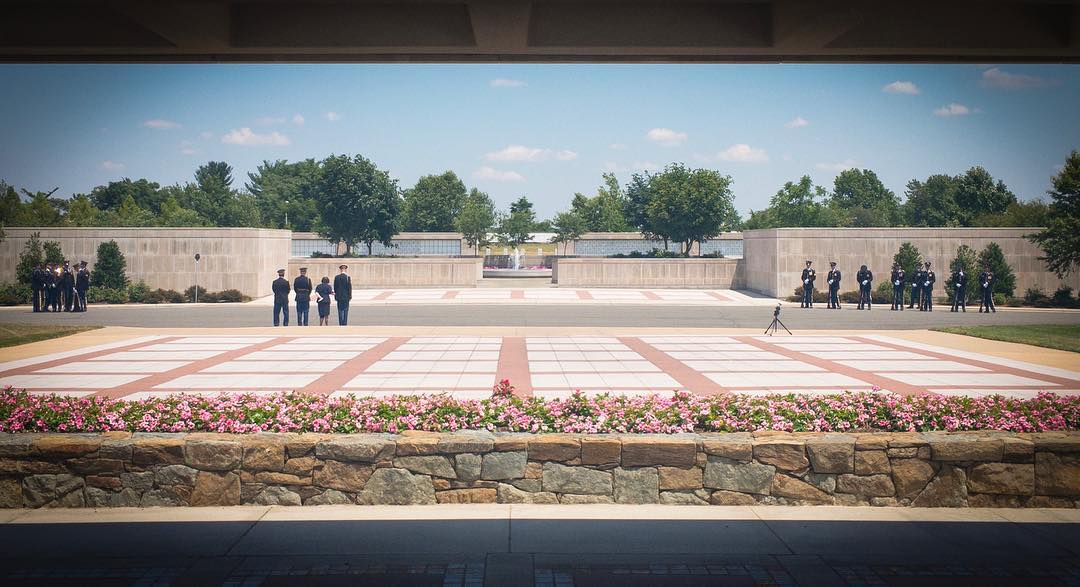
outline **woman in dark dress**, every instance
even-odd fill
[[[315,288],[319,319],[319,325],[328,325],[331,299],[333,292],[329,282],[329,278],[325,276],[321,279],[321,283]]]

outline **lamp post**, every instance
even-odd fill
[[[289,225],[288,220],[288,206],[289,202],[290,201],[286,200],[284,202],[285,206],[284,219],[284,228],[288,228]]]
[[[194,299],[194,303],[198,303],[198,267],[201,256],[198,252],[194,254],[195,266],[195,278]]]

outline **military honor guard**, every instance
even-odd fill
[[[339,266],[340,273],[335,278],[333,284],[334,295],[337,302],[338,316],[338,321],[339,325],[343,326],[347,325],[349,308],[352,295],[351,277],[346,273],[347,265],[343,264]]]
[[[814,282],[816,279],[816,271],[811,267],[812,261],[806,259],[806,265],[801,274],[801,279],[803,286],[803,296],[800,308],[813,308],[813,296]]]
[[[979,312],[983,313],[985,308],[985,313],[996,312],[996,308],[993,300],[994,278],[993,273],[985,266],[982,272],[979,276],[980,300]]]
[[[892,303],[891,310],[903,310],[904,296],[904,290],[906,278],[905,272],[899,264],[893,263],[892,270],[890,276],[890,280],[892,287]]]
[[[73,308],[75,291],[74,290],[75,283],[74,274],[71,270],[69,263],[65,261],[63,267],[60,278],[60,287],[62,298],[64,312],[71,312]]]
[[[297,326],[308,326],[308,321],[310,302],[310,297],[313,290],[313,286],[311,280],[306,276],[307,270],[306,266],[299,269],[300,275],[293,281],[293,288],[295,295],[297,322]]]
[[[834,261],[829,263],[830,267],[830,271],[827,275],[828,293],[829,291],[828,309],[841,309],[839,302],[838,295],[842,275],[840,270],[836,269],[836,262]]]
[[[957,265],[951,276],[951,280],[953,285],[954,291],[953,302],[951,312],[957,312],[959,307],[966,314],[966,297],[968,276],[961,265]]]
[[[60,312],[60,268],[53,264],[49,264],[46,272],[45,279],[47,306],[51,312]]]
[[[45,309],[44,298],[44,290],[45,286],[44,281],[44,265],[40,264],[33,268],[31,275],[32,305],[34,313],[39,313]]]
[[[856,276],[859,288],[859,299],[858,310],[864,309],[864,303],[866,311],[871,309],[871,292],[873,280],[873,275],[866,265],[862,265]]]
[[[288,295],[290,291],[290,286],[288,280],[284,278],[285,273],[285,269],[278,269],[278,277],[272,282],[272,290],[274,297],[274,307],[273,324],[275,327],[279,326],[279,313],[283,315],[283,326],[287,327],[289,322]]]
[[[933,302],[932,295],[934,283],[936,282],[936,276],[934,272],[931,268],[931,264],[928,260],[925,264],[925,268],[922,273],[922,288],[920,302],[921,302],[920,309],[922,311],[932,312],[933,308]]]
[[[90,286],[90,273],[87,267],[87,262],[83,261],[79,265],[79,269],[75,276],[75,291],[76,295],[75,304],[75,311],[84,313],[87,309],[87,292]]]
[[[921,299],[923,276],[922,263],[917,263],[910,277],[911,291],[911,296],[907,307],[910,309],[914,307],[922,308]]]

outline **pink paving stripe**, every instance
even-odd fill
[[[654,292],[650,291],[641,291],[642,295],[649,300],[663,300],[660,296]]]
[[[457,297],[460,291],[457,290],[448,290],[443,293],[442,299],[453,299]]]
[[[510,299],[525,299],[524,290],[510,290]]]
[[[988,369],[993,372],[1021,376],[1057,384],[1068,388],[1077,384],[1075,380],[1068,379],[1020,369],[986,361],[964,358],[943,353],[876,340],[866,339],[856,336],[849,336],[849,338],[872,344],[880,345],[895,350],[914,352],[938,359],[947,360]],[[934,388],[949,387],[935,384]],[[965,385],[960,387],[967,388],[973,386]]]
[[[374,300],[386,300],[390,298],[394,292],[392,291],[384,291],[371,298],[374,302]]]
[[[904,383],[880,376],[875,373],[862,371],[828,360],[815,357],[808,354],[783,348],[778,345],[769,344],[751,337],[736,337],[739,341],[792,359],[823,368],[830,372],[842,374],[889,391],[904,395],[913,395],[927,393],[926,389]]]
[[[702,373],[691,368],[681,361],[635,337],[618,337],[619,341],[658,367],[674,379],[684,388],[697,395],[705,396],[725,393],[729,391],[707,377]]]
[[[118,352],[136,350],[145,346],[154,345],[177,340],[186,337],[180,336],[176,336],[137,343],[130,345],[120,346],[88,353],[81,355],[76,355],[55,360],[21,367],[2,372],[3,375],[17,375],[34,373],[40,370],[52,367],[66,365],[76,361],[82,361],[104,356]]]
[[[218,355],[204,359],[196,360],[176,369],[154,374],[126,384],[101,391],[95,395],[116,399],[135,392],[152,390],[156,386],[173,380],[179,377],[196,373],[214,365],[235,360],[249,353],[269,348],[290,339],[279,337],[264,342],[254,344],[238,349],[226,351]]]
[[[706,291],[705,293],[710,296],[716,299],[723,301],[733,301],[731,298],[714,291]]]
[[[335,369],[325,374],[311,383],[297,391],[310,394],[327,395],[339,390],[355,377],[408,341],[411,337],[391,337],[385,341],[367,350]]]
[[[590,291],[582,290],[578,289],[576,292],[579,299],[584,300],[590,300],[594,299]]]
[[[530,397],[533,393],[533,389],[526,346],[524,337],[503,337],[500,348],[500,352],[496,372],[496,383],[504,379],[508,379],[517,391],[517,395]]]

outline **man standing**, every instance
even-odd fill
[[[988,268],[984,267],[982,272],[979,277],[980,293],[981,294],[979,312],[984,312],[984,307],[986,313],[992,312],[996,313],[996,309],[993,300],[994,277],[992,272]]]
[[[903,310],[905,273],[902,267],[898,264],[894,263],[890,277],[893,289],[893,297],[891,310]]]
[[[856,276],[858,283],[860,295],[858,309],[862,310],[865,304],[867,310],[871,310],[871,292],[873,277],[872,272],[868,269],[866,265],[862,265]]]
[[[290,291],[290,286],[288,280],[284,278],[285,273],[285,269],[278,269],[278,276],[272,284],[272,291],[274,295],[274,309],[273,324],[275,327],[279,326],[279,311],[283,316],[283,324],[286,328],[289,324],[288,295]]]
[[[951,312],[957,312],[959,307],[966,314],[966,292],[968,276],[964,271],[962,265],[958,264],[951,276],[954,290],[953,301]]]
[[[90,285],[90,273],[87,267],[87,262],[83,261],[79,264],[79,269],[75,277],[75,285],[76,297],[75,304],[76,308],[75,311],[81,312],[85,312],[87,309],[86,295]]]
[[[806,265],[801,274],[801,279],[803,286],[803,296],[800,308],[812,308],[813,300],[813,288],[816,277],[816,272],[811,268],[812,260],[806,260]]]
[[[308,322],[310,298],[313,288],[311,280],[306,276],[307,268],[303,267],[299,269],[300,275],[293,281],[293,288],[295,295],[297,318],[297,326],[308,326]]]
[[[52,312],[59,312],[59,292],[58,283],[60,278],[58,269],[55,264],[49,264],[44,275],[45,296],[47,309]]]
[[[44,287],[44,269],[42,264],[33,268],[31,276],[32,302],[34,314],[42,311],[42,295]]]
[[[925,268],[922,274],[922,280],[923,289],[921,293],[921,305],[920,309],[925,311],[932,312],[933,306],[932,292],[936,277],[934,272],[931,268],[931,264],[928,260],[925,264]]]
[[[347,325],[350,300],[352,296],[352,289],[350,276],[346,272],[348,266],[343,264],[339,266],[340,273],[335,278],[333,284],[334,295],[337,302],[338,316],[339,325],[343,326]]]
[[[917,263],[911,277],[911,298],[909,302],[908,308],[918,307],[921,311],[922,306],[921,299],[921,294],[923,287],[923,272],[921,263]]]
[[[838,298],[838,292],[842,275],[840,270],[836,269],[836,261],[830,263],[830,270],[827,276],[827,281],[829,293],[828,306],[829,309],[841,309]]]
[[[73,310],[74,298],[74,287],[75,285],[74,274],[71,270],[69,263],[65,261],[63,265],[60,281],[60,288],[62,296],[64,312],[70,312]]]

